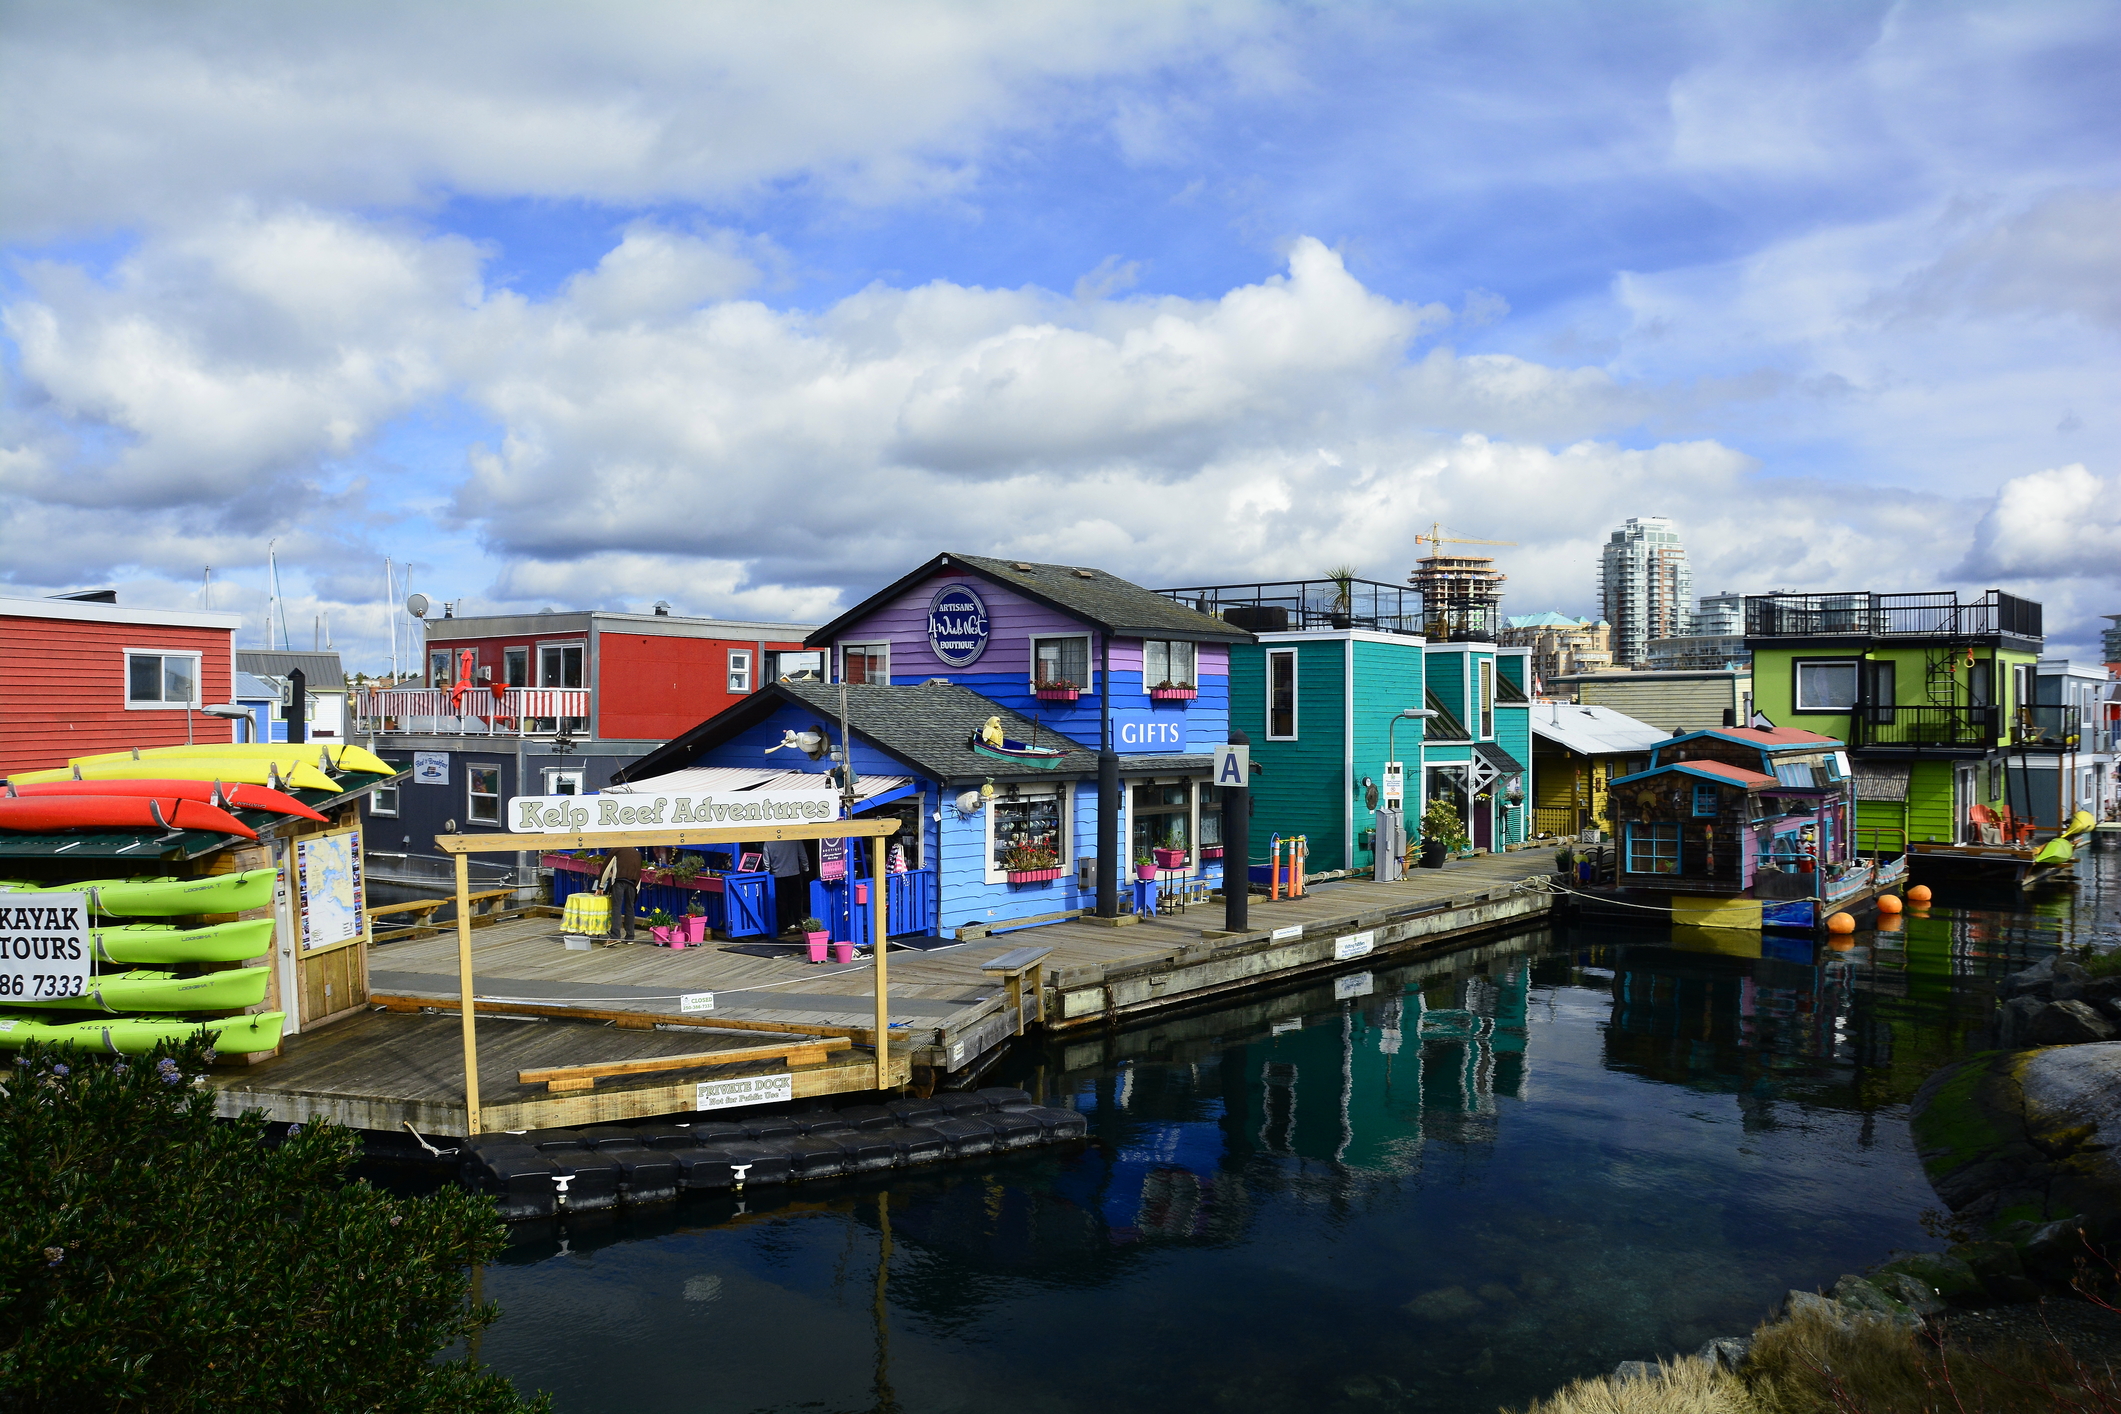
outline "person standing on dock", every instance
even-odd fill
[[[765,862],[769,873],[775,877],[776,936],[786,935],[794,924],[810,914],[808,889],[802,886],[812,871],[807,846],[803,841],[773,840],[764,844]]]
[[[634,941],[636,908],[642,869],[642,857],[638,849],[626,845],[613,851],[610,888],[610,917],[606,938],[613,943]]]

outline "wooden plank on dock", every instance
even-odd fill
[[[822,1062],[831,1051],[848,1049],[845,1038],[822,1038],[813,1042],[760,1046],[518,1071],[518,1084],[546,1084],[549,1091],[558,1092],[591,1088],[597,1080],[616,1076],[644,1074],[755,1061],[780,1060],[792,1067]]]

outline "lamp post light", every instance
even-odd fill
[[[202,706],[198,710],[204,714],[233,721],[240,720],[245,723],[244,738],[245,744],[255,740],[255,717],[250,709],[238,703],[232,703]]]

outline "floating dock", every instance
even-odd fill
[[[877,1093],[872,965],[811,965],[795,956],[730,952],[730,944],[567,949],[556,917],[500,921],[473,933],[482,1130],[542,1129],[691,1113],[743,1091],[729,1082],[770,1080],[784,1099]],[[1548,871],[1552,855],[1540,849],[1477,857],[1386,884],[1357,880],[1315,883],[1299,899],[1252,899],[1250,931],[1224,935],[1219,901],[1120,925],[1077,917],[960,942],[926,939],[890,950],[887,1087],[929,1092],[968,1085],[1029,1025],[1067,1032],[1220,1000],[1234,993],[1349,968],[1365,957],[1413,953],[1538,920],[1556,907],[1556,896],[1520,885]],[[275,1120],[329,1119],[366,1129],[466,1135],[455,938],[438,937],[375,945],[369,963],[370,1013],[289,1039],[279,1057],[214,1076],[224,1115],[258,1108]],[[1016,982],[986,966],[1028,948],[1042,955]],[[523,1075],[599,1070],[588,1086],[565,1091]],[[675,1057],[685,1068],[642,1072],[610,1069]]]

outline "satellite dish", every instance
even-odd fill
[[[430,607],[430,602],[424,594],[414,593],[406,599],[406,610],[416,618],[424,618]]]

